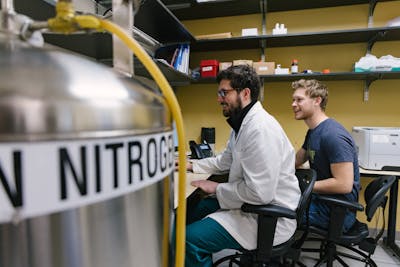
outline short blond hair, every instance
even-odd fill
[[[325,111],[328,100],[328,87],[317,80],[313,79],[308,80],[302,79],[299,80],[292,83],[292,87],[295,91],[296,90],[300,88],[305,88],[306,90],[305,92],[308,97],[313,98],[321,97],[321,101],[320,106],[323,111]]]

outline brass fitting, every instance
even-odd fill
[[[54,32],[58,32],[67,34],[81,30],[96,30],[100,28],[100,22],[96,17],[88,15],[80,15],[76,16],[74,8],[72,2],[64,1],[58,1],[56,5],[56,17],[48,19],[48,25],[50,30]]]
[[[71,2],[63,1],[58,1],[56,5],[56,16],[53,18],[48,19],[49,28],[53,31],[58,32],[67,33],[71,33],[77,30],[78,28],[75,22],[74,21],[75,12],[73,6]]]

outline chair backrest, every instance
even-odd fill
[[[387,198],[386,194],[389,190],[392,185],[395,181],[396,177],[394,176],[382,176],[377,178],[376,178],[370,183],[368,185],[365,190],[364,194],[364,198],[366,203],[366,208],[365,212],[368,220],[370,222],[377,208],[380,207],[385,208],[386,202],[387,202]]]
[[[300,226],[303,216],[303,215],[307,208],[311,198],[311,194],[317,177],[316,171],[312,169],[296,169],[296,173],[295,173],[298,180],[301,192],[302,193],[296,210],[298,227]]]

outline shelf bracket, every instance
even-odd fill
[[[265,52],[266,46],[266,40],[264,39],[263,38],[260,42],[261,59],[261,62],[265,62],[266,60]]]
[[[131,50],[124,45],[122,41],[114,35],[112,36],[113,44],[113,64],[114,68],[131,77],[134,73],[133,63],[133,55]],[[134,22],[133,4],[132,1],[120,0],[112,0],[113,21],[119,26],[125,30],[131,33],[131,28]]]
[[[263,102],[264,100],[264,90],[265,92],[264,87],[265,83],[264,82],[264,78],[260,78],[260,91],[259,98],[260,102]]]
[[[380,31],[368,41],[367,46],[367,54],[370,54],[372,50],[372,48],[377,40],[379,38],[380,38],[384,37],[387,33],[387,31]]]
[[[267,34],[266,25],[267,4],[267,0],[260,0],[260,8],[262,15],[262,35],[266,35]],[[266,61],[265,48],[266,50],[266,39],[262,39],[260,42],[261,56],[261,61],[264,62]],[[264,78],[260,78],[260,82],[261,86],[260,87],[260,92],[259,99],[262,103],[264,100]]]
[[[260,0],[260,8],[262,15],[262,35],[266,35],[267,34],[266,27],[266,21],[267,5],[267,0]]]
[[[262,15],[262,26],[261,24],[262,30],[262,35],[266,35],[267,34],[266,25],[266,20],[267,4],[267,0],[260,0],[260,8]],[[265,62],[266,58],[265,53],[266,44],[266,40],[264,39],[260,41],[261,57],[261,61],[264,62]]]
[[[373,26],[373,16],[376,5],[378,1],[379,0],[370,0],[369,5],[369,11],[368,24],[368,28],[374,27]]]
[[[377,80],[378,78],[379,77],[372,76],[368,76],[365,81],[363,96],[363,101],[366,102],[369,100],[369,88],[372,83],[373,82]]]

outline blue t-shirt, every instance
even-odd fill
[[[334,120],[329,118],[319,124],[316,128],[308,130],[305,140],[302,148],[306,150],[307,157],[310,163],[310,167],[317,172],[318,181],[332,177],[330,166],[331,163],[349,162],[353,162],[354,174],[354,178],[353,189],[351,193],[345,194],[345,197],[349,200],[354,201],[358,201],[358,195],[360,186],[359,182],[360,178],[357,151],[353,138],[343,126]]]

